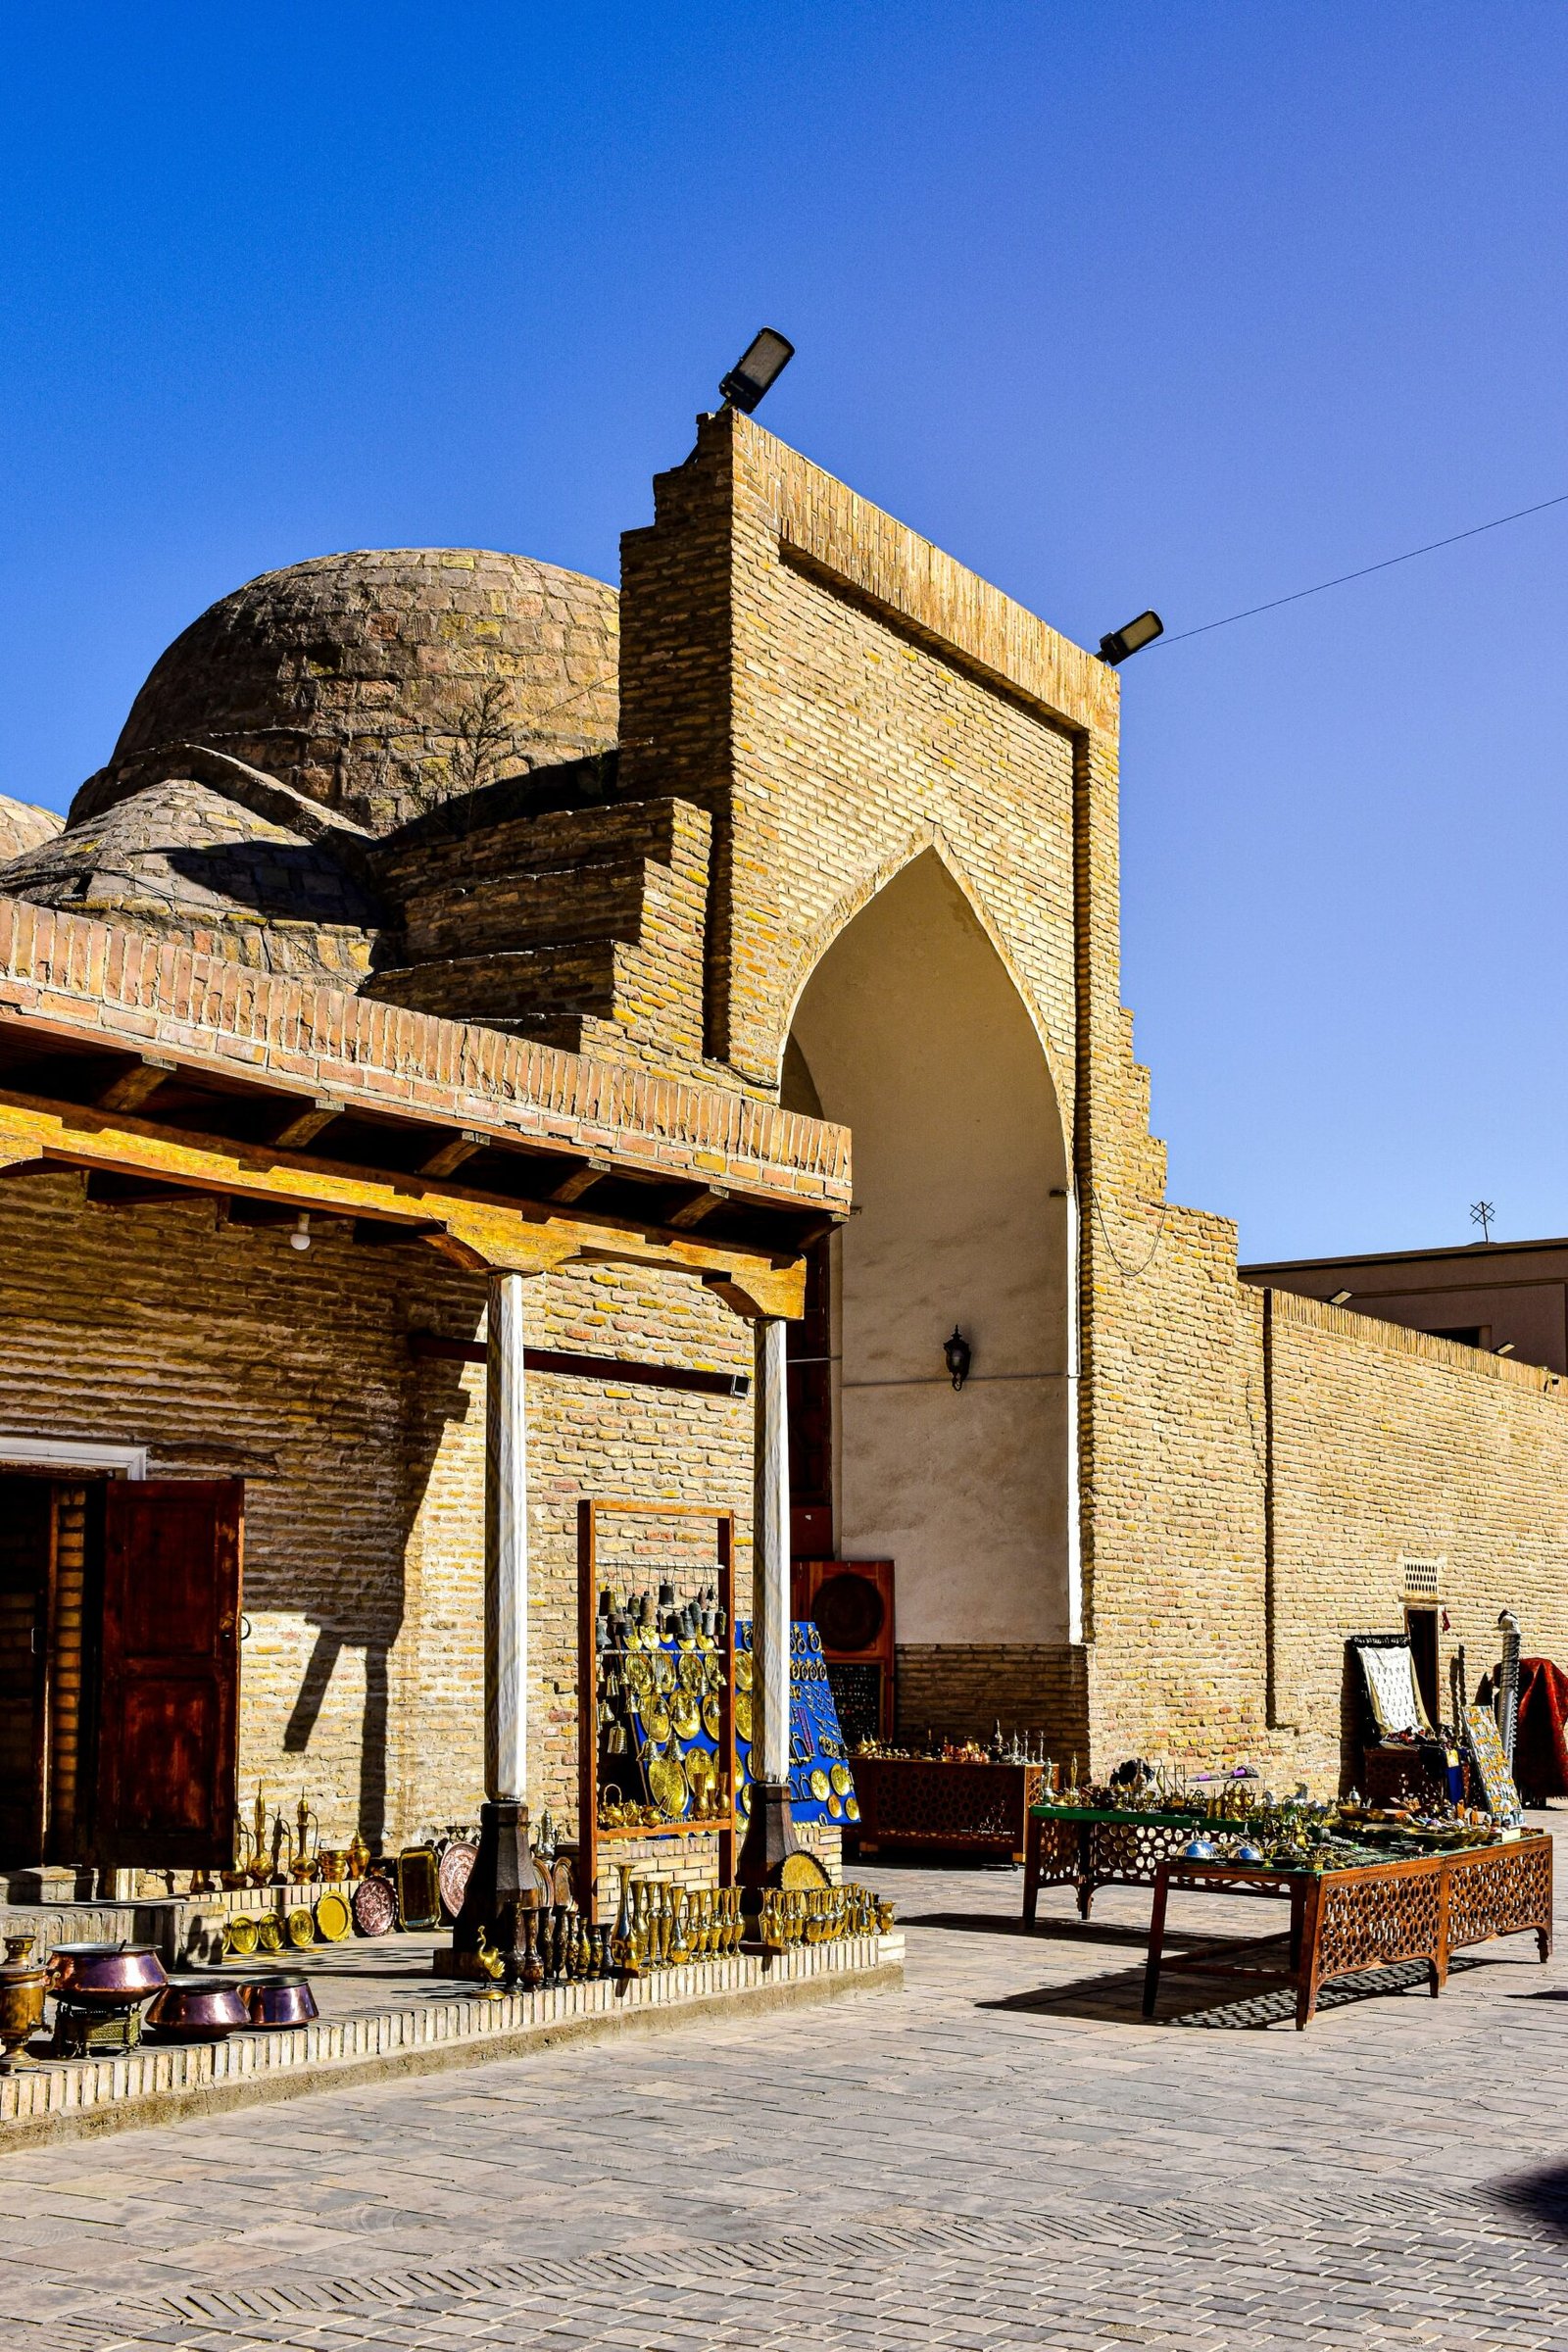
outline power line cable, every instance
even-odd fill
[[[1301,600],[1391,567],[1568,502],[1567,492],[1396,556],[1225,617],[1163,637],[1155,642],[1169,646]]]

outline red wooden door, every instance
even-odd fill
[[[113,1481],[107,1486],[96,1811],[93,1843],[99,1863],[112,1867],[220,1867],[231,1861],[236,1795],[238,1645],[244,1482]]]

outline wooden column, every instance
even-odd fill
[[[525,1276],[499,1270],[490,1274],[487,1318],[484,1521],[484,1767],[486,1797],[481,1809],[479,1845],[449,1949],[436,1952],[436,1975],[477,1976],[480,1943],[506,1955],[508,1985],[517,1982],[523,1965],[520,1915],[542,1900],[531,1852],[527,1804],[528,1604],[529,1599],[523,1299]]]
[[[528,1601],[529,1597],[523,1294],[524,1276],[504,1271],[490,1276],[487,1322],[484,1528],[485,1551],[485,1791],[491,1801],[522,1803],[527,1795]]]
[[[761,1315],[755,1320],[755,1414],[752,1644],[755,1672],[752,1813],[736,1875],[743,1885],[756,1887],[776,1882],[784,1857],[796,1850],[790,1796],[790,1655],[791,1632],[790,1508],[786,1342],[786,1324],[782,1318]]]
[[[761,1706],[753,1766],[755,1778],[770,1784],[789,1781],[790,1557],[790,1505],[786,1348],[787,1324],[780,1318],[762,1317],[755,1323],[755,1385],[753,1648]]]

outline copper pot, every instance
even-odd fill
[[[137,2002],[163,1987],[168,1980],[155,1947],[122,1942],[57,1943],[49,1959],[47,1988],[54,1996],[79,2007],[121,2008]]]
[[[205,1973],[190,1973],[172,1976],[157,1994],[147,2014],[147,2026],[164,2037],[182,2040],[218,2040],[250,2023],[242,1987],[231,1979]]]
[[[319,2016],[306,1974],[296,1970],[277,1970],[256,1977],[240,1987],[247,2006],[250,2025],[267,2030],[302,2028]]]

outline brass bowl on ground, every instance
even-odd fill
[[[147,2028],[161,2039],[184,2041],[218,2041],[250,2023],[242,1985],[232,1979],[205,1972],[171,1975],[150,2005],[146,2019]]]
[[[250,2025],[259,2029],[275,2030],[301,2028],[316,2020],[319,2013],[309,1983],[303,1971],[282,1969],[259,1974],[238,1988],[244,1996]]]

